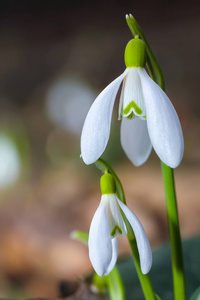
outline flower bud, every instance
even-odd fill
[[[124,60],[125,58],[125,64],[127,68],[130,67],[145,67],[146,61],[147,56],[145,43],[140,39],[137,37],[135,38],[130,40],[127,45],[125,49]]]
[[[101,177],[100,182],[100,186],[102,195],[107,194],[115,194],[116,192],[116,187],[114,179],[112,175],[110,174],[105,174]]]

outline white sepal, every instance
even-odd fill
[[[118,77],[105,88],[99,95],[94,102],[89,111],[85,120],[82,132],[81,139],[81,155],[85,163],[89,164],[93,163],[101,156],[105,149],[109,138],[110,132],[112,114],[115,100],[118,90],[123,79],[126,75],[128,71],[126,69],[125,72]]]
[[[161,160],[167,165],[172,168],[177,167],[180,163],[182,159],[184,150],[184,143],[182,131],[179,119],[177,114],[170,100],[165,93],[148,75],[144,68],[138,68],[141,80],[146,110],[147,123],[150,139],[154,149],[157,154]]]
[[[112,258],[110,263],[104,274],[104,275],[108,275],[111,272],[115,265],[117,261],[118,253],[118,246],[117,237],[116,237],[112,239],[111,238],[112,248]]]
[[[131,119],[123,118],[121,122],[121,144],[123,148],[124,151],[129,159],[135,166],[139,166],[143,164],[148,158],[150,154],[152,149],[152,145],[149,136],[147,128],[147,124],[146,120],[145,120],[135,117]]]
[[[94,269],[99,276],[103,276],[106,272],[112,260],[113,254],[113,248],[110,235],[110,229],[108,219],[108,205],[107,201],[101,201],[99,206],[92,220],[89,232],[89,238],[88,242],[89,252],[89,257]]]
[[[120,206],[122,210],[130,224],[134,232],[137,244],[140,260],[140,262],[141,270],[143,274],[147,274],[149,272],[152,265],[152,253],[150,245],[146,234],[140,222],[134,213],[122,202],[118,199],[117,199]]]

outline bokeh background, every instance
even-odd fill
[[[125,20],[125,13],[132,13],[143,29],[150,44],[162,67],[166,82],[166,90],[178,113],[183,129],[185,141],[185,152],[183,162],[175,171],[181,230],[184,239],[200,233],[200,228],[200,107],[199,103],[200,53],[200,36],[199,1],[137,1],[119,0],[85,1],[81,0],[63,1],[30,1],[9,0],[0,2],[0,297],[58,297],[62,289],[90,273],[92,269],[88,256],[87,247],[79,242],[70,239],[70,234],[75,228],[88,232],[91,220],[100,200],[99,179],[101,174],[94,166],[85,166],[80,157],[80,135],[85,116],[90,106],[100,91],[125,69],[123,58],[125,45],[132,37]],[[117,106],[116,104],[109,144],[103,157],[109,161],[123,183],[129,207],[136,213],[145,228],[153,249],[168,241],[168,232],[160,165],[159,160],[153,152],[145,165],[139,168],[134,167],[128,160],[122,150],[119,140],[120,123],[117,119]],[[129,255],[128,243],[125,237],[119,239],[119,252],[121,257]]]

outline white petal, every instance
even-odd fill
[[[112,114],[115,98],[120,85],[123,79],[127,73],[126,69],[125,72],[118,77],[112,82],[101,92],[92,105],[87,115],[83,128],[81,138],[81,155],[85,163],[89,164],[93,163],[101,156],[105,149],[109,138]]]
[[[147,128],[147,124],[146,120],[142,120],[136,117],[131,119],[124,118],[122,119],[121,130],[121,144],[127,156],[130,160],[135,166],[139,166],[143,164],[148,158],[151,152],[152,148],[152,147]]]
[[[122,88],[120,95],[119,105],[118,110],[118,120],[121,120],[124,114],[123,111],[123,106],[124,94],[124,90],[127,74],[123,81]],[[128,68],[127,70],[129,70]]]
[[[118,246],[117,239],[116,237],[111,240],[112,244],[112,258],[110,264],[107,269],[104,275],[107,275],[111,272],[115,265],[117,261],[118,253]]]
[[[121,112],[122,116],[129,116],[133,111],[134,115],[136,115],[141,117],[146,115],[144,99],[143,98],[142,88],[141,83],[140,77],[138,72],[138,68],[134,67],[130,67],[132,68],[128,68],[128,73],[124,80],[120,100],[121,105],[123,106],[123,111],[122,113],[121,111],[122,109],[120,108],[120,112]]]
[[[99,206],[92,220],[89,232],[89,238],[88,242],[89,252],[89,257],[94,269],[99,276],[103,276],[105,273],[112,259],[112,244],[110,235],[110,231],[108,219],[108,203],[105,201],[101,201]]]
[[[140,263],[141,269],[143,274],[147,274],[149,272],[152,265],[152,254],[150,245],[146,234],[140,222],[133,212],[123,203],[118,199],[118,202],[120,206],[131,226],[134,232],[137,244],[140,259]]]
[[[147,123],[150,139],[155,151],[159,157],[164,163],[172,168],[177,167],[180,163],[182,159],[184,150],[184,143],[182,131],[179,119],[175,110],[170,100],[164,92],[148,75],[144,69],[140,68],[139,72],[141,79],[142,86],[146,108],[147,118]]]
[[[108,216],[110,228],[110,233],[111,237],[115,237],[118,234],[122,236],[126,235],[127,233],[126,227],[124,221],[118,204],[116,195],[114,194],[108,194],[110,195],[105,195],[101,197],[107,197],[109,202],[108,209]]]

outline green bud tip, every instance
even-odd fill
[[[145,67],[146,61],[147,56],[145,42],[144,44],[143,40],[139,39],[139,36],[134,37],[136,38],[130,40],[127,45],[125,49],[124,60],[125,58],[125,64],[127,68],[130,67]]]
[[[102,195],[107,194],[115,194],[116,192],[116,186],[113,176],[111,174],[107,173],[108,174],[105,174],[101,177],[100,182],[100,186]]]

